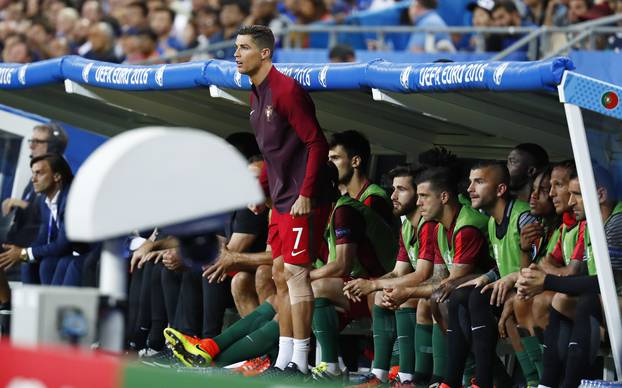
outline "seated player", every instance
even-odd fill
[[[396,309],[410,298],[427,298],[434,304],[443,304],[451,293],[461,284],[492,268],[487,240],[488,217],[459,201],[457,184],[458,180],[453,170],[445,167],[435,167],[428,169],[417,177],[417,205],[426,221],[436,221],[435,235],[437,239],[436,262],[444,261],[445,267],[435,265],[432,277],[416,286],[400,286],[383,290],[383,307]],[[435,385],[448,376],[448,370],[446,362],[448,352],[446,338],[439,324],[445,324],[437,314],[432,336],[434,364],[434,374],[430,382]]]
[[[367,171],[370,159],[370,144],[360,133],[354,131],[345,131],[334,135],[330,142],[329,159],[337,168],[340,185],[344,188],[345,194],[338,200],[329,223],[327,238],[329,253],[329,259],[327,264],[311,272],[315,301],[313,325],[314,332],[321,347],[321,363],[311,370],[315,379],[341,379],[341,371],[338,364],[339,321],[337,317],[337,311],[345,315],[342,324],[347,320],[361,314],[368,314],[366,300],[358,300],[354,303],[349,302],[342,290],[345,281],[349,277],[362,278],[376,278],[385,274],[393,265],[397,248],[397,236],[392,230],[393,218],[389,196],[378,185],[370,183],[367,177]]]
[[[540,383],[541,387],[577,387],[582,378],[589,378],[600,344],[597,339],[601,337],[601,328],[604,324],[594,254],[587,229],[584,236],[586,263],[588,275],[567,277],[559,277],[546,273],[534,265],[522,271],[518,284],[519,297],[529,299],[544,291],[556,292],[550,311],[550,321],[544,333],[544,371]],[[622,203],[616,201],[613,181],[608,171],[599,166],[593,166],[601,215],[616,285],[622,277],[620,252],[622,247]],[[577,175],[573,174],[569,185],[570,197],[569,203],[578,221],[585,222],[586,217],[581,189]]]
[[[469,192],[473,208],[481,210],[489,214],[487,238],[497,265],[494,269],[477,278],[463,284],[450,295],[449,314],[448,344],[451,351],[449,359],[449,377],[445,382],[445,387],[461,387],[464,366],[470,351],[474,354],[476,366],[476,383],[473,387],[493,388],[493,366],[498,362],[495,351],[498,337],[497,320],[501,313],[503,304],[513,291],[521,267],[520,230],[526,225],[536,222],[536,218],[529,213],[529,205],[525,202],[512,198],[509,193],[510,176],[505,164],[492,161],[485,161],[475,165],[471,170]]]
[[[558,241],[561,231],[561,216],[557,215],[554,205],[549,195],[550,189],[550,178],[552,167],[548,167],[536,176],[529,203],[532,215],[540,219],[540,223],[534,223],[524,226],[521,230],[521,248],[522,262],[537,263],[546,255],[552,253]],[[527,381],[539,380],[542,374],[542,352],[539,339],[536,334],[537,325],[532,312],[532,299],[526,300],[511,297],[505,304],[503,312],[499,322],[499,328],[500,338],[509,337]],[[534,373],[534,369],[537,374],[537,379]]]
[[[395,265],[392,271],[377,279],[358,278],[345,284],[344,293],[349,299],[355,302],[364,301],[366,296],[385,288],[390,289],[399,286],[415,286],[429,279],[432,275],[434,268],[436,237],[435,233],[436,221],[427,221],[421,217],[421,212],[417,205],[415,178],[421,171],[416,171],[410,166],[398,166],[389,172],[393,187],[392,199],[394,216],[404,217],[400,233],[399,248]],[[376,293],[372,309],[374,342],[374,359],[371,373],[364,384],[371,386],[386,382],[393,343],[397,334],[399,349],[399,382],[395,386],[411,386],[416,382],[427,381],[432,373],[432,353],[419,350],[431,348],[432,343],[432,315],[427,301],[415,298],[408,300],[395,312],[382,307],[382,293]],[[442,271],[445,267],[444,262],[436,264],[441,266]],[[396,330],[389,330],[395,326]]]

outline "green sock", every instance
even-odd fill
[[[433,375],[436,376],[446,378],[448,377],[447,364],[447,356],[448,352],[447,343],[447,338],[445,334],[443,334],[441,329],[438,324],[434,324],[432,332],[433,360]]]
[[[521,337],[521,343],[523,344],[525,351],[528,355],[531,362],[535,367],[540,378],[542,377],[543,371],[542,348],[540,342],[536,336],[531,336],[527,337]]]
[[[266,301],[247,316],[239,320],[213,339],[218,346],[221,352],[233,344],[240,339],[256,330],[272,319],[276,313],[271,304]]]
[[[372,309],[372,316],[373,320],[372,324],[374,348],[374,359],[372,364],[372,368],[389,371],[390,367],[390,362],[392,349],[396,336],[396,330],[395,313],[391,310],[384,309],[378,306],[374,305]]]
[[[421,379],[425,379],[431,376],[433,367],[432,334],[432,325],[424,324],[417,324],[415,330],[415,372],[419,377]]]
[[[529,385],[538,382],[539,378],[538,373],[535,367],[531,361],[527,352],[525,351],[515,352],[516,355],[526,381]]]
[[[474,376],[475,378],[475,370],[476,366],[474,358],[472,354],[469,354],[469,355],[466,360],[463,375],[463,384],[465,387],[471,385],[471,381]]]
[[[337,313],[334,306],[330,300],[325,298],[316,298],[315,302],[312,325],[313,332],[317,340],[321,347],[321,361],[330,363],[334,363],[338,362],[339,344],[339,321]]]
[[[239,340],[225,349],[216,357],[215,361],[219,366],[227,365],[261,356],[271,351],[275,346],[278,346],[279,332],[278,321],[270,320],[258,329]]]
[[[391,353],[390,364],[389,362],[390,367],[391,367],[398,365],[399,367],[400,358],[399,353],[400,355],[399,343],[397,337],[396,337],[395,341],[394,341]],[[397,332],[397,327],[396,329],[396,334]]]
[[[396,311],[395,315],[396,319],[397,335],[399,346],[399,372],[413,374],[415,366],[415,343],[414,339],[415,335],[416,319],[416,308],[403,308]]]

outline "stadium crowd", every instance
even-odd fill
[[[231,213],[223,229],[216,260],[199,268],[185,258],[178,239],[153,230],[147,235],[128,236],[129,297],[126,346],[150,365],[200,367],[244,362],[237,370],[246,375],[301,382],[306,379],[341,382],[346,374],[344,358],[353,351],[341,345],[340,331],[353,320],[371,316],[372,344],[357,340],[354,354],[367,354],[371,360],[370,373],[359,378],[358,387],[430,385],[444,387],[577,386],[581,378],[598,375],[598,357],[604,324],[595,265],[577,172],[573,160],[551,163],[543,147],[529,143],[515,145],[504,161],[481,160],[470,163],[439,147],[419,154],[417,165],[399,165],[386,172],[388,190],[370,180],[371,149],[368,140],[355,130],[334,133],[327,142],[316,119],[313,102],[300,85],[271,66],[275,40],[268,28],[254,26],[241,29],[236,39],[235,56],[239,71],[253,79],[251,122],[256,134],[236,133],[227,139],[247,160],[269,200]],[[0,269],[20,268],[23,283],[82,286],[97,286],[98,248],[68,241],[64,231],[64,209],[73,174],[62,155],[69,139],[60,125],[52,123],[34,127],[30,141],[32,180],[21,197],[3,200],[2,213],[16,217],[0,254]],[[612,265],[617,282],[622,274],[622,211],[610,172],[596,165],[594,175]],[[520,369],[507,371],[496,352],[498,340],[508,337]],[[226,308],[235,306],[242,318],[222,331]],[[9,293],[4,272],[0,271],[0,303],[8,309]],[[310,367],[311,332],[317,344],[316,366]],[[356,371],[358,359],[349,360],[348,366]]]
[[[26,63],[73,54],[91,59],[119,63],[134,63],[172,55],[187,49],[206,48],[215,43],[231,40],[241,25],[259,24],[269,26],[276,34],[291,24],[307,25],[317,22],[343,23],[347,16],[363,10],[380,10],[396,5],[394,0],[145,0],[1,0],[0,5],[0,42],[3,63]],[[618,0],[548,0],[478,0],[468,4],[464,12],[471,16],[465,23],[478,27],[563,26],[622,12],[622,2]],[[463,36],[438,33],[430,42],[423,33],[413,33],[404,49],[414,51],[499,51],[519,39],[521,35],[489,35]],[[413,2],[404,10],[401,24],[422,27],[443,27],[448,25],[436,11],[437,3],[450,0],[402,0]],[[184,58],[201,59],[212,57],[233,60],[233,47],[225,47],[211,53]],[[598,47],[617,49],[621,46],[619,37],[613,35],[600,40]],[[383,42],[369,40],[368,49],[384,47]],[[309,36],[299,36],[302,47],[309,47]]]

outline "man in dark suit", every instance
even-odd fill
[[[37,236],[41,222],[40,207],[40,199],[30,182],[24,190],[21,198],[7,198],[2,203],[2,216],[9,216],[13,213],[13,220],[4,243],[20,246],[30,246]],[[61,126],[55,122],[51,122],[34,126],[32,136],[28,141],[31,153],[30,157],[34,158],[47,153],[64,154],[68,141],[67,134]],[[21,282],[28,284],[39,284],[39,263],[23,263],[21,267]]]
[[[73,177],[70,167],[62,156],[55,154],[45,154],[32,159],[31,163],[33,188],[36,193],[42,196],[40,203],[41,223],[37,237],[30,247],[23,247],[11,244],[4,244],[3,247],[6,251],[0,255],[0,268],[5,270],[20,262],[39,263],[39,273],[42,284],[79,286],[80,282],[81,270],[81,257],[74,250],[74,246],[67,238],[65,232],[64,215],[69,188]]]

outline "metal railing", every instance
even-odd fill
[[[458,26],[426,28],[410,26],[379,26],[333,25],[316,24],[310,25],[291,25],[284,29],[277,37],[281,42],[282,48],[300,48],[302,43],[300,38],[301,34],[324,33],[328,34],[327,47],[331,47],[338,42],[340,34],[361,34],[373,36],[373,40],[380,42],[385,42],[388,34],[400,33],[404,34],[423,33],[431,37],[435,34],[443,33],[463,35],[465,34],[483,37],[494,35],[507,35],[519,37],[517,41],[492,57],[493,60],[500,60],[522,49],[527,46],[528,59],[541,59],[563,54],[573,48],[595,49],[598,36],[622,33],[622,27],[611,25],[622,21],[622,14],[616,14],[607,17],[563,27],[538,26],[520,27],[491,27],[485,28]],[[203,48],[180,51],[173,55],[155,58],[139,64],[147,64],[186,61],[190,59],[204,59],[211,56],[219,51],[234,47],[234,39],[215,43]],[[553,44],[551,39],[556,36],[563,36],[562,43],[557,45]],[[385,44],[380,44],[377,51],[385,51],[391,48]]]

